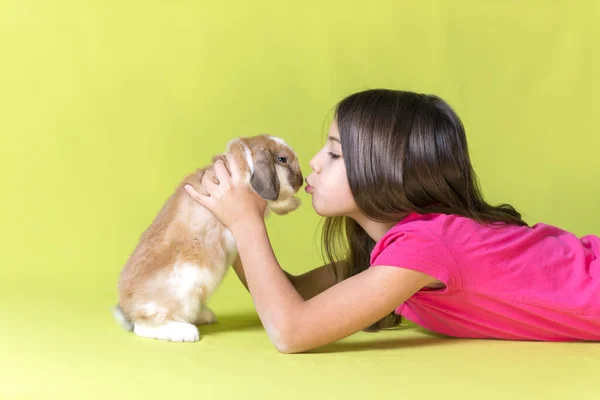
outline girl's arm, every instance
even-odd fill
[[[387,315],[417,291],[436,279],[425,274],[402,268],[381,266],[370,268],[339,283],[307,300],[297,291],[278,264],[269,241],[264,219],[266,201],[259,196],[247,185],[237,155],[230,158],[231,177],[223,161],[216,161],[213,168],[219,183],[215,183],[208,174],[203,175],[202,183],[208,194],[197,193],[189,184],[184,187],[193,199],[210,210],[231,232],[235,239],[249,290],[259,316],[271,340],[281,352],[289,353],[305,351],[338,340],[367,327]]]
[[[333,264],[326,264],[306,272],[300,275],[293,275],[284,270],[282,270],[288,279],[303,298],[305,301],[313,297],[334,285],[336,283],[333,271],[334,267],[342,268],[342,262]],[[235,272],[239,279],[247,290],[248,286],[246,279],[242,262],[238,254],[232,265]]]
[[[307,300],[297,291],[278,264],[271,246],[264,221],[257,218],[232,225],[231,230],[236,240],[239,254],[249,289],[258,314],[271,340],[280,352],[293,353],[309,350],[333,342],[360,331],[387,315],[420,289],[435,280],[432,276],[403,268],[379,266],[370,268],[335,285]]]

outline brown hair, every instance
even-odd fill
[[[335,108],[334,118],[338,126],[344,162],[352,195],[362,213],[376,222],[398,222],[410,212],[455,214],[495,226],[505,224],[528,226],[521,218],[521,214],[508,204],[493,206],[485,202],[469,157],[465,132],[462,122],[450,106],[438,96],[388,89],[372,89],[353,94],[340,101]],[[322,241],[324,261],[346,267],[333,269],[337,282],[367,270],[375,243],[354,219],[343,217],[327,217],[323,224]],[[374,331],[398,325],[402,318],[393,312],[364,330]]]

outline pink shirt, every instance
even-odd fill
[[[382,265],[402,267],[423,272],[445,283],[447,288],[435,290],[422,289],[397,308],[395,312],[429,330],[456,337],[555,341],[600,340],[600,237],[591,235],[578,238],[573,234],[551,225],[539,223],[531,227],[508,225],[500,227],[483,226],[471,219],[457,215],[411,213],[386,233],[376,244],[371,254],[371,266]]]

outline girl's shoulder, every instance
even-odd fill
[[[390,229],[375,245],[371,253],[371,265],[383,265],[401,267],[419,271],[427,274],[435,278],[449,288],[460,288],[460,273],[453,254],[439,228],[444,225],[443,216],[430,214],[410,214]]]

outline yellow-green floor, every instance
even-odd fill
[[[222,291],[215,295],[213,307],[221,321],[217,324],[201,327],[202,341],[195,343],[171,343],[139,338],[120,329],[112,319],[109,302],[87,301],[84,287],[71,292],[41,293],[5,293],[0,295],[2,328],[0,332],[0,399],[164,399],[168,398],[255,399],[370,399],[381,395],[394,399],[408,398],[485,399],[600,399],[600,343],[544,343],[451,339],[429,333],[411,323],[406,323],[400,329],[376,333],[361,333],[306,354],[280,355],[270,343],[250,303],[245,302],[240,306],[227,305],[228,292],[243,290],[233,275],[229,276]]]

